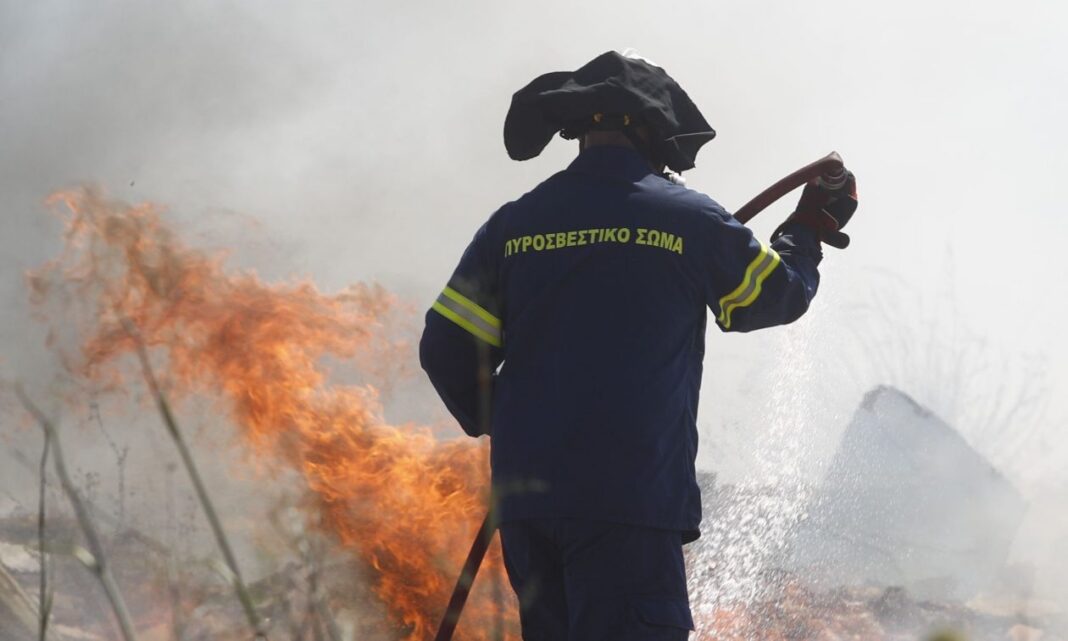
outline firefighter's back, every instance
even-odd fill
[[[701,374],[706,313],[702,250],[711,200],[656,175],[640,155],[629,148],[605,146],[588,149],[568,168],[496,214],[488,229],[501,253],[499,279],[505,337],[504,362],[494,385],[493,456],[495,482],[502,491],[501,518],[578,517],[694,532],[700,519],[699,499],[692,469],[697,446],[696,413]]]

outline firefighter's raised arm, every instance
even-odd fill
[[[723,331],[748,331],[792,322],[805,313],[819,286],[818,265],[822,258],[822,243],[841,249],[849,246],[849,237],[840,231],[850,220],[857,207],[858,201],[855,175],[846,170],[844,183],[830,190],[816,181],[806,186],[794,212],[774,233],[770,245],[757,240],[751,231],[713,202],[710,207],[705,246],[708,304],[715,314],[717,323]]]
[[[707,272],[707,301],[721,330],[743,332],[790,323],[805,313],[818,288],[819,278],[817,267],[823,256],[818,235],[806,226],[792,223],[782,226],[770,244],[758,240],[750,230],[717,206],[709,215],[704,250]]]

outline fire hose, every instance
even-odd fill
[[[847,176],[843,161],[838,152],[832,152],[826,156],[803,167],[784,177],[757,195],[735,212],[734,218],[745,224],[770,205],[797,188],[817,180],[823,188],[832,191],[844,186]],[[487,514],[471,546],[446,609],[434,641],[450,641],[457,625],[474,581],[497,528],[492,508]]]
[[[843,161],[837,152],[832,152],[826,156],[795,171],[767,188],[735,212],[734,217],[743,225],[773,203],[795,189],[815,180],[820,180],[825,189],[834,190],[844,186],[847,176]]]

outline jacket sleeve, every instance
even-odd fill
[[[720,330],[742,332],[791,323],[805,313],[818,288],[819,278],[817,267],[822,258],[822,248],[815,232],[799,224],[790,223],[779,229],[769,246],[758,240],[750,230],[716,204],[707,219],[709,225],[704,253],[707,303],[714,313]]]
[[[502,361],[503,330],[496,254],[493,250],[487,223],[476,234],[449,281],[426,315],[426,322],[420,343],[420,362],[445,405],[468,435],[475,436],[488,433],[493,374]]]

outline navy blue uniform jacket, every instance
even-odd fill
[[[818,286],[819,241],[806,227],[792,226],[767,246],[709,197],[669,181],[654,172],[637,152],[624,147],[598,146],[584,150],[571,165],[514,202],[504,205],[479,229],[441,295],[428,313],[420,347],[420,361],[447,407],[470,436],[491,431],[493,479],[502,521],[530,518],[581,518],[679,530],[686,542],[697,537],[702,507],[694,467],[698,441],[696,424],[708,308],[724,331],[747,331],[791,322],[805,312]],[[492,388],[489,402],[480,403],[479,367]]]

